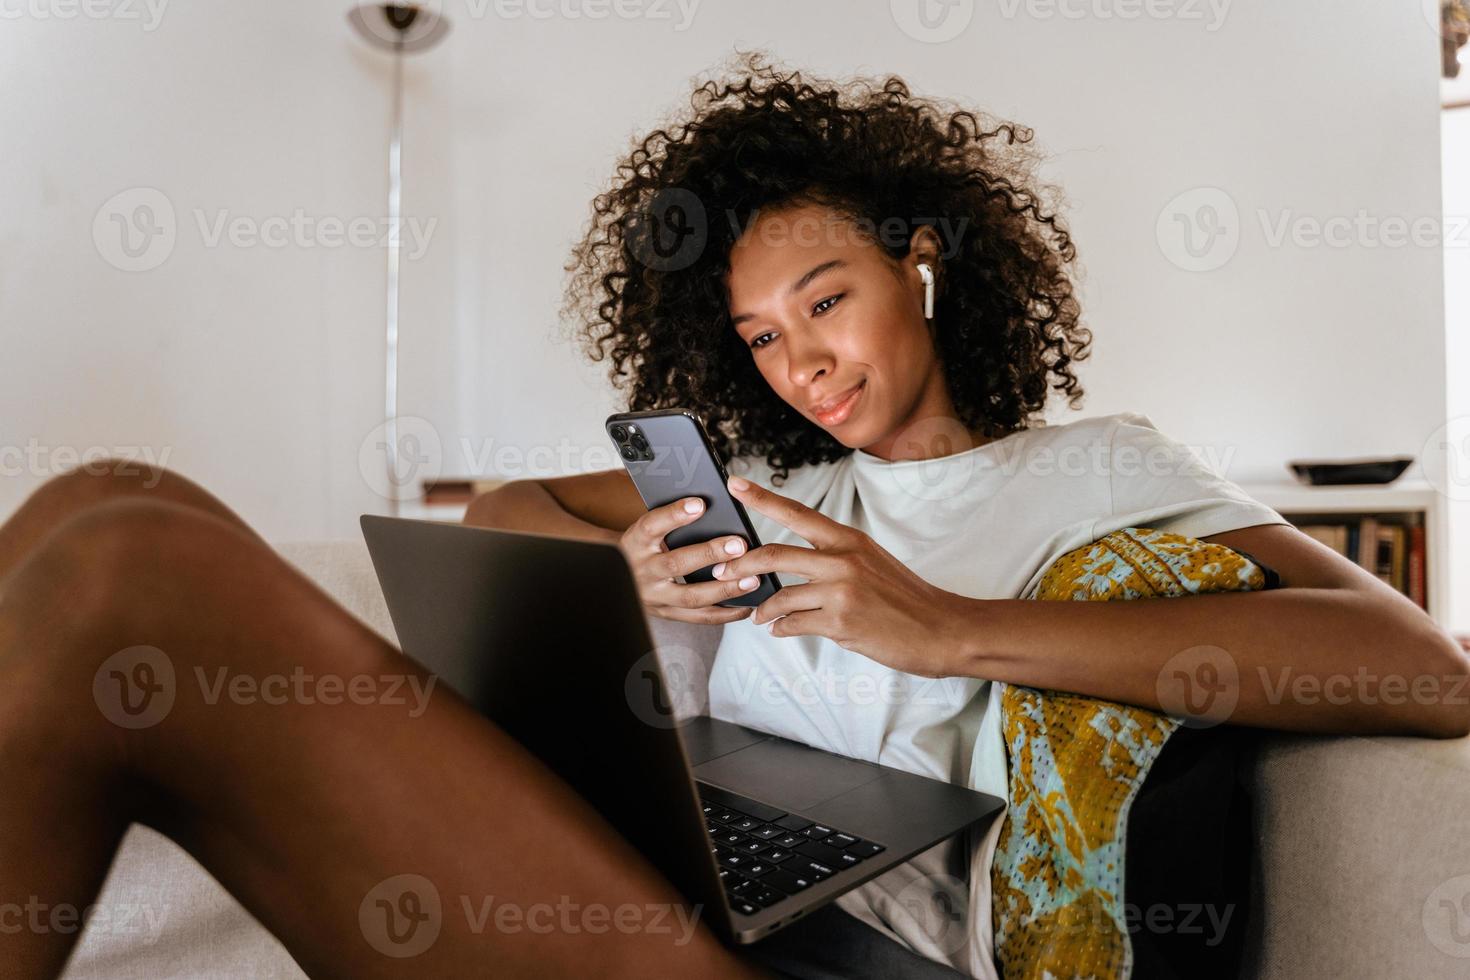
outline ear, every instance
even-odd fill
[[[919,284],[924,320],[932,326],[933,321],[935,296],[942,274],[939,258],[941,242],[939,235],[932,226],[922,225],[915,230],[909,242],[909,252],[901,264],[905,279]]]
[[[920,225],[913,233],[910,239],[908,255],[903,260],[913,280],[918,282],[917,266],[922,263],[929,265],[934,272],[936,283],[942,278],[941,262],[939,257],[942,250],[942,242],[938,233],[932,225]]]

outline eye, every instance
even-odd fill
[[[820,315],[826,312],[836,305],[846,294],[835,294],[819,301],[812,309],[812,316]]]
[[[753,349],[759,349],[767,345],[769,341],[762,343],[765,339],[773,336],[773,334],[768,332],[757,337],[748,345]]]

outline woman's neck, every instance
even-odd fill
[[[970,429],[960,420],[940,372],[936,369],[930,376],[914,405],[901,423],[888,434],[868,446],[861,447],[865,453],[890,461],[932,459],[954,455],[995,440],[982,429]]]

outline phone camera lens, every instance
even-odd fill
[[[610,431],[612,436],[617,442],[622,443],[627,440],[627,431],[623,425],[616,424],[611,427]]]
[[[649,445],[645,437],[639,432],[635,431],[632,436],[632,445],[641,453],[645,453],[649,451]]]
[[[631,446],[625,444],[620,447],[620,452],[624,459],[631,461],[636,461],[639,457],[637,453]]]

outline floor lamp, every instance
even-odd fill
[[[414,4],[368,4],[358,5],[348,13],[348,20],[357,34],[373,46],[390,51],[393,57],[392,106],[391,134],[388,150],[388,183],[387,212],[389,224],[386,304],[385,441],[388,484],[390,489],[397,487],[399,449],[397,421],[400,244],[401,238],[401,159],[403,116],[403,56],[429,50],[448,33],[449,25],[435,5]],[[392,513],[398,512],[401,493],[389,492]]]

